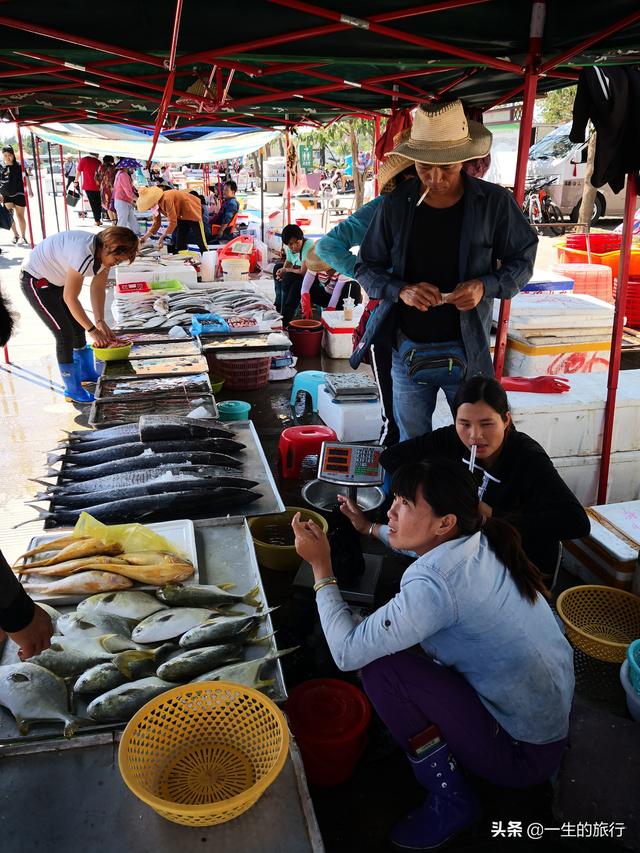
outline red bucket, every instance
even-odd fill
[[[321,349],[323,331],[323,327],[321,322],[314,320],[292,320],[288,327],[288,331],[292,344],[293,353],[299,357],[316,357],[320,355]]]
[[[311,784],[326,786],[342,784],[350,778],[366,745],[366,733],[371,717],[371,705],[362,691],[346,682],[335,679],[314,679],[303,683],[292,690],[285,709],[301,752],[308,780]]]

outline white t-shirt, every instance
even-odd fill
[[[22,269],[37,279],[45,279],[54,285],[64,287],[67,270],[72,269],[84,276],[95,276],[103,267],[96,271],[94,269],[95,256],[97,245],[96,235],[79,230],[68,230],[48,237],[35,247],[22,264]]]

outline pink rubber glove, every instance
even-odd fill
[[[325,311],[335,311],[336,309],[336,308],[332,306],[329,306],[323,309]]]
[[[563,393],[570,390],[570,383],[566,378],[559,376],[546,375],[537,377],[519,377],[509,376],[501,378],[501,384],[505,391],[540,393]]]
[[[301,311],[303,319],[308,320],[313,319],[313,312],[311,302],[310,293],[301,293]]]

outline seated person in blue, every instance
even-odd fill
[[[223,200],[218,212],[213,218],[211,225],[211,230],[212,236],[216,239],[227,240],[234,236],[234,230],[230,224],[239,211],[239,203],[236,197],[237,185],[232,179],[225,182],[223,190]]]

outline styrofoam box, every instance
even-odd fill
[[[575,281],[571,278],[553,271],[543,270],[535,270],[529,281],[522,290],[522,294],[538,296],[548,293],[557,294],[565,294],[573,291]]]
[[[329,357],[336,359],[346,359],[351,356],[353,349],[353,331],[358,325],[364,309],[359,306],[355,306],[352,320],[344,320],[344,311],[323,311],[321,320],[324,327],[322,346]]]
[[[561,394],[548,394],[507,392],[516,427],[539,442],[550,456],[589,456],[598,454],[602,444],[607,386],[607,374],[587,374],[567,376],[571,387],[569,391]],[[640,370],[620,371],[617,393],[612,448],[616,452],[640,451]],[[452,415],[443,393],[440,391],[433,419],[434,429],[452,423]]]
[[[116,267],[115,276],[117,284],[135,281],[146,281],[147,283],[170,280],[178,280],[187,287],[197,284],[197,275],[193,266],[185,264],[182,261],[176,264],[169,262],[159,265],[134,264],[129,267]]]
[[[585,506],[592,506],[597,502],[598,483],[600,468],[600,455],[591,456],[552,457],[552,462],[565,482],[576,497]],[[613,502],[635,501],[640,498],[640,451],[612,453],[610,459],[607,500]]]
[[[534,301],[527,295],[518,294],[511,301],[509,328],[511,332],[519,332],[527,338],[532,334],[541,334],[547,329],[562,338],[562,330],[566,330],[574,337],[579,335],[579,330],[589,334],[594,334],[593,330],[606,331],[610,334],[613,325],[614,309],[612,305],[586,294],[559,294],[547,293],[538,295]],[[500,307],[500,300],[494,300],[493,311],[493,320],[497,323]]]
[[[545,375],[554,375],[603,373],[608,371],[610,356],[610,340],[580,341],[573,343],[568,341],[558,343],[537,345],[517,339],[509,333],[504,365],[504,373],[508,376],[524,376],[529,377]]]
[[[318,415],[326,425],[335,431],[339,441],[373,441],[379,438],[382,426],[382,419],[380,402],[340,403],[335,403],[323,384],[318,389]]]
[[[640,544],[640,500],[593,506],[590,512],[591,528],[589,536],[582,539],[565,542],[564,559],[565,566],[570,572],[579,576],[588,583],[597,583],[609,585],[628,590],[632,588]],[[611,527],[606,526],[598,518],[610,523]]]

